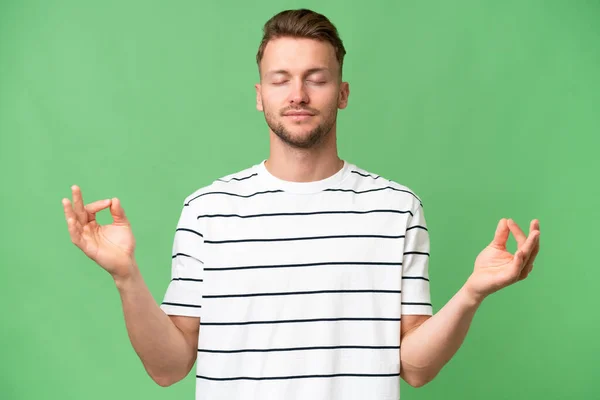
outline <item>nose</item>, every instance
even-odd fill
[[[303,80],[297,80],[291,85],[290,100],[290,104],[309,104],[309,97],[305,86]]]

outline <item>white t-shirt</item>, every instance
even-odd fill
[[[262,162],[218,180],[186,197],[174,238],[171,280],[161,306],[167,314],[201,317],[196,370],[196,400],[296,400],[362,400],[366,399],[395,400],[399,399],[400,361],[400,327],[402,314],[432,314],[428,276],[429,238],[420,199],[407,187],[371,173],[345,161],[342,169],[326,179],[310,182],[283,181],[270,174]]]

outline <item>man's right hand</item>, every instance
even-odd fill
[[[134,259],[135,241],[130,224],[120,203],[117,198],[96,201],[84,206],[81,189],[75,184],[72,188],[73,206],[68,198],[63,198],[62,202],[70,236],[73,243],[78,247],[90,258],[111,274],[115,281],[128,278],[134,270],[135,261]],[[101,226],[96,222],[96,213],[109,207],[113,220],[113,224]]]
[[[162,386],[168,386],[184,378],[192,368],[197,356],[197,347],[199,334],[200,318],[171,315],[167,315],[158,305],[144,282],[134,258],[135,241],[130,224],[118,198],[100,200],[84,206],[80,188],[74,184],[72,188],[73,206],[67,197],[62,200],[71,240],[78,247],[90,258],[111,274],[116,284],[122,301],[124,318],[130,341],[148,373],[156,383]],[[101,226],[96,222],[96,213],[109,207],[113,220],[113,224]]]

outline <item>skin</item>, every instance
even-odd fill
[[[413,387],[420,387],[431,381],[454,355],[463,343],[475,313],[485,298],[501,289],[526,279],[533,269],[535,259],[540,249],[540,228],[538,219],[530,222],[529,236],[525,234],[513,220],[502,218],[498,224],[492,241],[479,254],[476,258],[473,271],[465,283],[443,308],[432,316],[402,316],[401,341],[401,377]],[[510,233],[516,239],[518,248],[514,256],[505,248]]]
[[[336,58],[333,46],[328,43],[310,39],[284,37],[269,41],[265,48],[263,58],[260,64],[260,82],[255,85],[257,110],[264,112],[266,122],[269,128],[270,146],[270,155],[265,164],[269,172],[281,179],[299,182],[305,182],[323,179],[334,174],[343,166],[343,161],[338,157],[336,141],[337,123],[337,110],[347,108],[349,93],[349,83],[341,81],[340,66]],[[299,121],[283,115],[292,110],[306,110],[314,115]]]
[[[268,42],[259,67],[261,81],[255,85],[257,109],[265,114],[270,140],[270,155],[265,165],[272,174],[284,180],[302,182],[324,179],[339,171],[344,162],[338,157],[336,142],[337,110],[347,108],[350,86],[341,80],[340,67],[331,44],[309,39],[279,38]],[[111,275],[120,295],[129,338],[149,375],[161,386],[168,386],[184,378],[190,371],[196,359],[200,319],[195,317],[167,316],[156,303],[143,280],[135,258],[135,241],[130,224],[118,198],[100,200],[85,205],[80,188],[75,184],[72,189],[72,202],[65,197],[62,202],[71,242]],[[503,288],[525,279],[530,273],[539,250],[540,229],[538,220],[531,221],[528,235],[511,219],[502,218],[490,243],[476,258],[472,274],[452,299],[434,315],[402,315],[400,361],[402,378],[413,387],[422,386],[433,379],[461,346],[475,313],[485,298]],[[113,224],[101,226],[96,221],[96,213],[108,208],[113,218]],[[510,233],[517,240],[518,250],[514,255],[505,249]],[[288,111],[308,110],[310,116],[299,118],[285,116]]]
[[[126,326],[130,340],[144,367],[152,379],[161,386],[168,386],[184,378],[190,371],[196,359],[200,319],[180,316],[167,316],[155,301],[143,279],[134,256],[135,242],[130,223],[118,198],[101,200],[85,205],[80,188],[75,184],[71,187],[73,203],[65,197],[62,202],[69,232],[72,243],[110,274],[114,281],[120,295]],[[114,223],[106,225],[99,225],[96,220],[96,213],[109,208]]]

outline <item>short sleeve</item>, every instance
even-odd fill
[[[407,314],[432,315],[433,311],[431,302],[429,277],[430,241],[426,222],[421,201],[417,201],[416,207],[411,211],[412,215],[408,220],[405,235],[402,271],[402,280],[401,289],[402,295],[401,314]]]
[[[172,251],[171,279],[160,307],[166,314],[196,317],[202,317],[203,269],[203,262],[204,236],[200,231],[197,216],[190,205],[184,204],[175,233]]]

